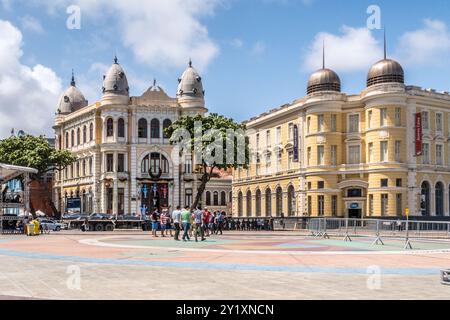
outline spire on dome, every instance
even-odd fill
[[[71,84],[70,82],[71,86],[75,87],[76,85],[75,77],[74,75],[74,71],[72,68],[72,73]]]

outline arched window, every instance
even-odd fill
[[[82,175],[83,177],[86,176],[86,160],[83,160],[82,165]]]
[[[421,190],[421,207],[422,215],[425,216],[430,216],[430,184],[426,181],[422,183]]]
[[[206,194],[206,201],[205,201],[207,206],[210,206],[211,204],[211,195],[210,191],[207,191]]]
[[[148,137],[147,130],[147,120],[143,118],[138,121],[138,138],[146,138]]]
[[[259,217],[261,216],[261,192],[259,189],[256,191],[255,202],[256,216]]]
[[[265,206],[266,216],[268,216],[268,217],[272,215],[272,197],[271,190],[269,189],[267,189],[265,193]]]
[[[85,126],[83,126],[83,143],[84,145],[87,141],[87,127]]]
[[[66,132],[65,137],[65,148],[69,148],[70,144],[69,146],[69,134],[70,133]]]
[[[71,147],[74,147],[75,145],[75,132],[73,129],[71,132]]]
[[[124,119],[120,118],[119,117],[118,124],[118,137],[121,138],[125,138],[125,123]]]
[[[163,126],[163,138],[166,139],[170,139],[170,137],[166,134],[165,130],[171,126],[172,124],[171,120],[170,119],[166,119],[165,121],[164,119]]]
[[[90,126],[89,131],[90,129],[89,137],[91,142],[92,141],[94,140],[94,130],[93,123],[91,123]]]
[[[160,167],[161,169],[161,173],[164,174],[169,174],[170,169],[169,167],[169,163],[166,157],[158,153],[153,153],[151,154],[146,156],[142,162],[141,167],[141,172],[147,174],[150,172],[156,176],[159,172]]]
[[[444,187],[442,183],[440,182],[439,181],[436,185],[435,192],[436,213],[436,216],[443,216],[444,214]]]
[[[107,133],[107,137],[113,137],[114,135],[114,125],[112,117],[111,119],[110,117],[107,121],[106,127]]]
[[[79,127],[77,130],[77,145],[80,145],[81,143],[81,132]]]
[[[276,216],[280,217],[283,214],[282,209],[283,192],[281,187],[278,187],[276,191]]]
[[[246,195],[246,211],[247,217],[251,217],[252,215],[252,194],[250,190],[249,190]]]
[[[220,200],[221,206],[226,206],[226,193],[227,192],[223,191],[222,190]]]
[[[216,190],[213,194],[213,204],[214,206],[218,206],[219,204],[219,194]]]
[[[238,197],[238,214],[241,218],[243,215],[243,196],[242,192],[239,192]]]
[[[92,175],[93,173],[93,161],[92,156],[89,160],[89,175]]]
[[[158,119],[153,119],[151,122],[151,138],[154,139],[159,139],[160,137],[160,123]]]
[[[296,201],[295,190],[293,186],[291,184],[288,189],[288,215],[290,216],[294,216],[296,212]]]

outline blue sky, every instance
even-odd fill
[[[353,94],[364,89],[366,74],[371,64],[382,58],[383,30],[367,30],[367,8],[372,4],[381,8],[381,24],[387,27],[389,56],[398,60],[405,67],[406,83],[450,92],[450,36],[449,27],[450,7],[447,0],[418,1],[312,0],[196,0],[138,1],[100,0],[95,2],[84,0],[0,0],[0,137],[7,135],[13,127],[22,128],[32,133],[52,135],[51,126],[59,96],[70,80],[71,68],[75,69],[78,85],[92,103],[101,96],[102,75],[111,64],[116,52],[128,76],[132,95],[141,95],[156,78],[170,96],[175,96],[178,78],[185,68],[190,57],[203,76],[209,111],[221,113],[242,121],[305,95],[305,87],[310,73],[322,66],[320,53],[323,40],[326,44],[327,66],[339,72],[343,85],[343,91]],[[67,7],[73,3],[81,7],[81,30],[70,30],[66,27]],[[23,121],[23,115],[30,107],[36,110],[36,119]]]

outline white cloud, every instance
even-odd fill
[[[169,1],[151,0],[144,1],[138,0],[100,0],[96,1],[86,0],[58,0],[53,4],[43,0],[34,0],[34,2],[47,7],[48,12],[55,12],[55,6],[64,13],[67,6],[74,3],[80,6],[82,22],[81,29],[86,23],[85,19],[89,19],[94,23],[101,21],[113,25],[115,31],[123,46],[131,49],[138,62],[146,64],[152,67],[165,68],[179,68],[185,66],[191,57],[195,65],[200,71],[204,70],[219,53],[219,46],[210,38],[207,27],[199,20],[214,15],[215,10],[224,0],[173,0]]]
[[[20,61],[23,55],[22,48],[22,33],[8,21],[0,20],[0,137],[5,137],[9,135],[11,128],[21,129],[32,134],[45,134],[48,136],[53,136],[52,128],[53,118],[56,108],[56,104],[62,91],[61,82],[53,70],[39,64],[32,67],[24,65]]]
[[[363,28],[355,28],[344,26],[341,29],[341,35],[336,35],[324,32],[317,34],[313,42],[308,49],[307,53],[305,54],[302,68],[306,71],[310,72],[319,69],[322,65],[322,55],[323,43],[325,43],[326,53],[326,66],[338,72],[344,72],[365,71],[369,70],[370,66],[383,58],[383,49],[381,43],[375,39],[370,30]]]
[[[396,50],[396,54],[402,63],[412,65],[422,64],[429,65],[437,65],[447,63],[450,58],[450,33],[446,23],[438,20],[425,19],[424,22],[424,28],[405,33],[401,36],[398,49]]]
[[[44,30],[40,22],[40,21],[33,17],[28,15],[26,15],[20,19],[22,28],[23,30],[27,30],[40,34],[44,32]]]

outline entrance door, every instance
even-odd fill
[[[361,219],[362,217],[362,209],[350,209],[349,208],[348,213],[349,218],[354,219]]]
[[[144,184],[141,190],[141,196],[142,202],[141,213],[150,214],[156,207],[160,212],[162,208],[168,208],[169,200],[168,184],[164,183],[155,183],[151,184]]]

